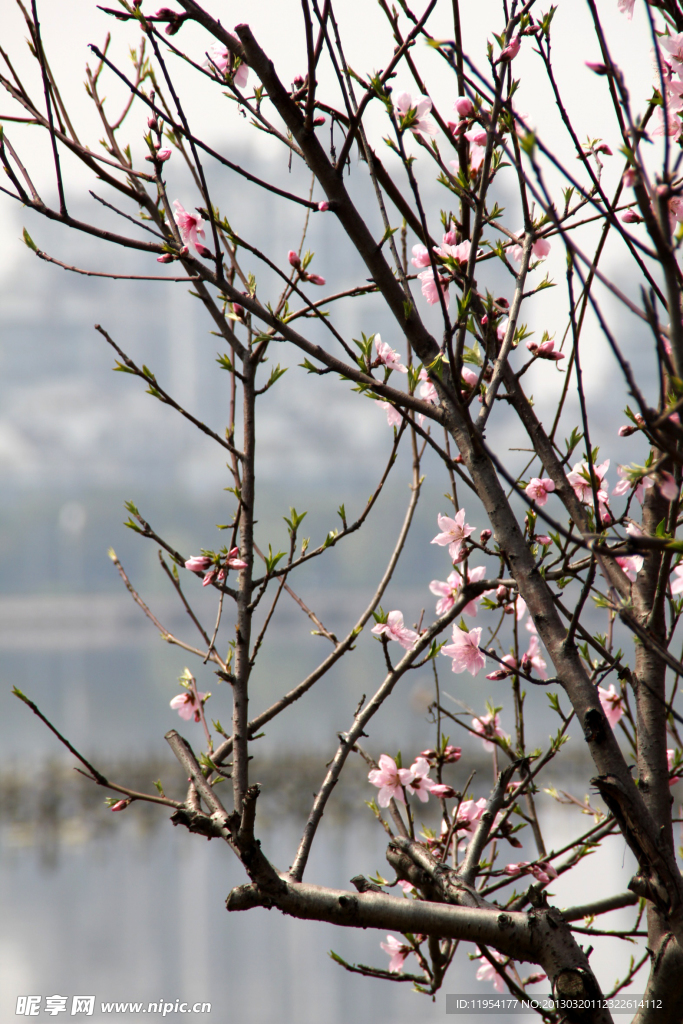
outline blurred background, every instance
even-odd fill
[[[199,690],[210,691],[209,717],[230,722],[230,693],[210,670],[164,642],[127,593],[106,553],[113,546],[132,582],[166,628],[193,643],[191,625],[159,566],[156,546],[125,529],[124,500],[132,500],[158,533],[187,556],[224,543],[216,524],[229,522],[234,506],[223,451],[149,396],[137,379],[112,373],[113,355],[92,325],[99,322],[137,363],[149,365],[168,392],[220,433],[226,424],[229,382],[214,360],[222,345],[186,285],[78,277],[36,259],[19,240],[25,226],[39,247],[67,264],[108,273],[156,274],[151,258],[66,231],[0,198],[0,776],[0,1008],[8,1020],[19,994],[97,994],[97,1000],[210,1000],[215,1016],[258,1024],[274,1020],[386,1022],[441,1019],[447,992],[492,992],[462,951],[435,1003],[411,993],[409,985],[384,983],[346,973],[325,955],[331,948],[347,960],[386,967],[380,933],[355,934],[257,911],[227,916],[223,899],[245,877],[228,849],[170,827],[164,810],[137,805],[114,816],[47,729],[10,692],[17,685],[100,770],[124,784],[148,790],[156,778],[174,795],[183,781],[162,735],[175,726],[199,749],[201,727],[180,721],[169,706],[186,663],[196,672]],[[349,521],[362,511],[385,466],[393,440],[383,410],[332,377],[306,376],[297,353],[284,347],[270,356],[289,370],[260,403],[258,426],[258,544],[286,549],[289,506],[308,511],[301,532],[315,545],[340,524],[335,510],[344,502]],[[355,650],[255,744],[252,777],[264,783],[258,827],[267,854],[282,868],[292,860],[311,799],[361,696],[373,694],[384,675],[381,649],[366,630]],[[331,631],[343,636],[367,604],[391,552],[410,496],[410,454],[406,445],[365,528],[301,570],[288,582]],[[384,835],[363,803],[374,795],[362,763],[352,762],[324,817],[308,873],[309,881],[347,888],[354,874],[387,873]],[[106,18],[89,0],[71,0],[41,13],[48,58],[93,147],[100,133],[81,88],[88,45],[113,30],[112,57],[123,62],[135,30]],[[382,605],[403,610],[407,625],[434,614],[429,582],[449,574],[446,550],[431,544],[438,513],[449,514],[448,479],[427,452],[423,492],[405,552]],[[180,66],[194,129],[238,164],[300,195],[308,195],[309,173],[251,130],[214,88],[208,104]],[[251,707],[256,714],[300,680],[328,653],[329,644],[284,594],[256,666]],[[213,198],[236,231],[285,264],[287,250],[300,244],[303,216],[224,169],[210,167]],[[432,675],[425,669],[405,678],[371,727],[365,746],[374,757],[402,749],[405,764],[435,742]],[[591,102],[595,80],[585,68],[586,12],[562,3],[557,13],[558,72],[585,133],[619,146],[608,111]],[[609,355],[593,324],[587,325],[587,395],[601,457],[632,462],[616,436],[624,402]],[[614,839],[551,889],[561,907],[626,886],[634,865],[622,840]],[[339,12],[351,66],[367,71],[382,66],[391,50],[378,9],[348,1]],[[337,291],[357,283],[360,273],[332,215],[312,215],[305,247],[316,252],[313,268]],[[248,18],[263,46],[277,57],[285,83],[302,70],[299,11],[273,19],[271,3],[251,3]],[[483,714],[487,698],[502,706],[503,725],[511,732],[514,722],[505,684],[451,675],[446,661],[439,665],[442,690]],[[348,340],[379,331],[405,357],[405,343],[372,295],[347,304],[335,323]],[[526,79],[518,101],[561,152],[568,152],[530,54],[521,54]],[[465,750],[448,779],[458,788],[475,768],[474,797],[489,793],[493,767],[481,744],[453,725],[451,739]],[[528,314],[530,330],[561,330],[564,255],[557,243],[545,267],[559,287],[537,297]],[[70,213],[120,231],[122,223],[87,196],[99,187],[65,156]],[[49,152],[36,130],[6,125],[46,199],[54,194]],[[591,825],[591,819],[541,793],[538,806],[555,850]],[[637,329],[604,291],[601,296],[645,388],[657,384]],[[462,11],[473,58],[483,64],[485,37],[502,26],[496,4]],[[550,415],[565,377],[554,364],[534,367],[525,379],[541,414]],[[488,434],[513,471],[524,466],[526,438],[498,412]],[[583,800],[590,775],[578,734],[572,732],[560,784]],[[557,722],[541,689],[529,695],[528,745],[544,745]],[[607,939],[591,959],[607,989],[626,970],[631,951]],[[5,0],[7,42],[17,67],[37,89],[16,9]],[[633,54],[642,11],[630,25],[606,4],[606,20],[620,60]],[[191,209],[198,200],[177,156],[166,165],[170,196]],[[374,227],[379,223],[360,168],[353,165],[348,187]],[[186,593],[211,626],[216,612],[213,598],[187,573]],[[647,48],[629,67],[634,102],[649,91]],[[450,202],[419,163],[430,218]],[[454,93],[453,84],[427,53],[433,95]],[[260,297],[276,296],[276,281],[248,256],[244,267],[258,274]],[[510,278],[488,263],[485,282],[494,294],[511,294]],[[229,25],[245,17],[237,4],[208,5]],[[136,112],[125,135],[139,150],[145,118]],[[201,60],[202,38],[189,26],[179,40]],[[499,195],[512,227],[522,223],[503,181]],[[579,415],[570,397],[558,436],[568,436]],[[615,245],[603,265],[629,281]],[[478,531],[486,525],[475,502],[459,495]],[[436,11],[434,35],[452,36],[446,12]],[[628,927],[629,910],[605,917],[606,927]],[[504,851],[502,863],[534,856],[525,838],[525,850]],[[109,77],[106,91],[113,109],[125,96]],[[611,187],[621,174],[620,157],[604,171]],[[424,823],[434,826],[434,808],[425,809]]]

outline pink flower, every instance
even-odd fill
[[[584,461],[574,466],[572,472],[567,475],[567,479],[579,500],[585,504],[592,504],[593,497],[588,463]],[[607,492],[601,489],[601,484],[610,464],[610,459],[598,466],[592,466],[595,476],[598,489],[598,498],[601,514],[608,501]]]
[[[188,246],[192,245],[196,251],[198,244],[198,237],[204,240],[204,223],[202,219],[199,215],[190,213],[185,210],[177,199],[172,203],[176,210],[175,219],[179,229],[184,245]]]
[[[538,259],[543,259],[550,253],[550,244],[545,238],[541,237],[534,242],[531,249],[531,254]],[[521,262],[523,253],[523,245],[524,235],[522,235],[517,244],[510,249],[510,257],[517,262]]]
[[[435,386],[430,380],[426,370],[424,368],[420,370],[419,378],[422,382],[420,386],[420,396],[426,401],[436,405],[440,402],[438,396]]]
[[[457,231],[455,225],[451,221],[451,226],[448,230],[442,237],[442,243],[445,245],[455,245],[457,242]]]
[[[475,387],[479,378],[478,374],[466,367],[463,367],[461,371],[461,379],[467,388],[471,389]]]
[[[640,478],[636,483],[632,482],[629,474],[624,466],[620,465],[617,468],[617,474],[620,478],[620,482],[615,487],[612,492],[612,496],[621,496],[627,494],[635,487],[635,496],[642,506],[644,490],[648,489],[654,485],[654,478],[648,475]]]
[[[225,45],[219,43],[215,43],[209,48],[208,55],[211,63],[224,75],[229,63],[229,51]]]
[[[525,489],[526,494],[541,507],[547,503],[548,495],[555,490],[554,482],[549,478],[532,478]]]
[[[382,754],[379,759],[379,769],[372,770],[368,775],[368,779],[371,784],[379,788],[378,803],[380,807],[387,807],[392,799],[396,799],[405,804],[401,774],[410,775],[410,772],[403,769],[399,770],[394,760],[386,754]]]
[[[458,830],[471,834],[475,832],[477,824],[486,809],[487,803],[486,799],[480,798],[475,804],[475,800],[462,801],[459,807],[457,818],[458,826]]]
[[[209,50],[210,66],[215,66],[224,76],[229,66],[229,51],[223,44],[215,43]],[[249,67],[242,61],[234,75],[233,83],[236,87],[242,89],[247,85]]]
[[[471,143],[479,147],[485,148],[487,140],[487,130],[479,125],[475,125],[473,128],[464,133],[464,137]]]
[[[439,302],[439,289],[442,292],[446,308],[449,309],[449,286],[450,282],[447,278],[437,277],[435,281],[433,270],[431,268],[418,275],[418,278],[421,282],[421,290],[423,295],[429,304],[433,305]]]
[[[472,719],[472,729],[483,738],[483,745],[485,750],[494,750],[494,744],[490,742],[490,738],[499,737],[505,740],[509,739],[508,735],[500,728],[499,714],[492,715],[490,712],[489,714]]]
[[[671,748],[667,750],[667,761],[668,769],[670,773],[673,771],[675,756],[675,750]],[[680,781],[680,775],[676,775],[669,779],[669,786],[672,786],[676,784]]]
[[[611,727],[615,728],[624,712],[621,696],[615,691],[614,684],[611,684],[608,691],[598,686],[598,694],[603,711]]]
[[[378,362],[391,370],[396,370],[402,373],[407,373],[407,368],[399,362],[400,358],[397,352],[381,340],[380,334],[375,334],[375,346]]]
[[[417,244],[412,247],[412,257],[411,262],[416,268],[430,266],[430,258],[429,251],[423,244]]]
[[[650,130],[650,134],[654,136],[664,136],[665,134],[671,136],[678,136],[681,131],[682,125],[676,111],[668,107],[665,121],[665,116],[663,107],[657,106],[654,114],[655,126]]]
[[[482,146],[475,143],[470,145],[470,166],[471,172],[477,172],[483,163],[485,156],[485,146]]]
[[[460,264],[467,264],[470,254],[471,248],[471,244],[469,240],[465,240],[457,245],[443,243],[441,247],[434,250],[445,259],[450,258]]]
[[[529,674],[533,667],[541,679],[547,679],[547,665],[540,652],[540,644],[537,633],[531,635],[528,649],[522,657],[521,664],[521,669]]]
[[[474,528],[465,523],[465,510],[460,508],[454,519],[440,514],[436,518],[441,531],[430,543],[442,546],[448,545],[450,558],[455,563],[461,561],[464,556],[463,546],[467,538],[474,532]]]
[[[386,401],[378,401],[377,404],[386,411],[387,418],[387,422],[390,427],[400,427],[403,418],[394,405]]]
[[[517,33],[506,47],[501,52],[499,59],[501,61],[510,61],[518,55],[521,43],[521,34]]]
[[[683,562],[680,562],[673,570],[674,575],[677,577],[671,584],[671,593],[675,596],[683,593]]]
[[[410,952],[410,948],[391,935],[387,935],[387,943],[381,942],[380,945],[383,950],[388,953],[391,959],[388,968],[391,973],[398,973],[402,972],[404,962]]]
[[[622,13],[627,14],[628,20],[632,20],[635,2],[635,0],[618,0],[618,10]]]
[[[617,557],[616,560],[623,570],[631,582],[635,582],[637,575],[643,567],[644,561],[643,556],[637,555],[626,557]]]
[[[679,63],[683,63],[683,33],[679,33],[661,37],[659,41],[661,46],[670,53],[674,61]],[[625,0],[633,6],[635,0]]]
[[[444,646],[441,650],[442,654],[452,659],[452,671],[457,674],[468,670],[474,677],[481,669],[485,667],[486,661],[484,654],[479,650],[479,645],[482,631],[479,627],[466,633],[457,626],[453,626],[452,644]]]
[[[400,611],[395,610],[388,613],[387,623],[378,623],[371,631],[374,635],[379,636],[384,635],[387,640],[394,640],[407,650],[411,650],[414,646],[415,642],[419,639],[419,633],[404,626],[403,616]]]
[[[453,108],[462,120],[463,119],[469,117],[474,113],[474,106],[471,100],[465,96],[461,96],[454,103]]]
[[[435,580],[430,583],[429,588],[432,593],[441,596],[436,606],[436,614],[440,617],[453,607],[463,584],[463,578],[460,573],[454,570],[448,577],[447,581],[443,582]],[[486,594],[482,593],[467,604],[463,609],[463,614],[474,617],[477,615],[477,604]],[[485,577],[485,567],[478,567],[468,572],[468,582],[476,582]]]
[[[666,500],[671,501],[677,500],[679,493],[678,486],[672,474],[666,471],[661,470],[658,474],[657,483],[660,493]]]
[[[428,97],[422,97],[415,105],[410,94],[405,92],[398,95],[394,102],[402,120],[410,119],[409,129],[414,134],[436,135],[438,131],[436,124],[427,116],[432,108],[432,102]]]
[[[429,794],[435,784],[428,774],[430,767],[427,760],[420,756],[416,760],[407,773],[411,778],[405,779],[404,784],[408,793],[417,795],[421,802],[427,802]]]
[[[480,961],[481,965],[477,971],[476,978],[479,981],[492,981],[495,991],[500,992],[505,991],[505,984],[503,979],[485,957],[481,957]],[[492,948],[489,952],[496,961],[501,963],[506,961],[507,958]]]
[[[202,572],[207,570],[211,566],[213,561],[211,557],[207,556],[192,556],[191,558],[185,561],[184,566],[187,569],[194,572]]]
[[[194,694],[188,690],[172,698],[170,702],[171,708],[178,711],[181,718],[188,721],[194,718],[195,722],[200,722],[200,716],[199,708],[196,703]],[[198,691],[199,698],[202,703],[208,694]]]
[[[404,880],[399,880],[398,885],[406,896],[415,891],[415,886],[411,882]],[[387,937],[390,938],[390,936]]]
[[[239,547],[233,547],[228,554],[227,564],[228,568],[237,569],[243,569],[247,568],[247,562],[239,558]]]

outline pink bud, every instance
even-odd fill
[[[148,127],[153,131],[158,132],[159,128],[158,123],[156,118],[153,114],[152,116],[148,117],[147,122]]]
[[[212,259],[213,255],[210,249],[198,242],[195,245],[196,250],[201,257],[207,259]]]
[[[325,124],[325,120],[326,120],[324,116],[320,116],[315,118],[314,117],[313,124],[315,126],[320,126]]]
[[[330,205],[328,201],[322,201],[318,203],[318,210],[321,212],[325,212],[330,209]]]
[[[241,305],[237,303],[233,303],[232,306],[233,313],[238,317],[242,318],[244,315],[244,309]]]
[[[631,425],[622,425],[618,431],[618,436],[623,437],[627,437],[631,435],[636,432],[637,428]]]
[[[660,471],[658,475],[658,484],[661,495],[668,501],[672,501],[678,499],[678,487],[672,474],[666,471]]]
[[[535,538],[536,542],[544,546],[549,546],[552,542],[551,538],[547,535],[539,535],[537,534]]]
[[[461,748],[450,745],[446,745],[443,753],[445,762],[450,763],[456,763],[461,757],[462,752]]]
[[[432,795],[440,799],[450,799],[456,797],[456,792],[452,787],[445,784],[434,784],[430,791]]]
[[[294,250],[290,250],[288,253],[288,260],[291,266],[297,269],[301,268],[300,267],[300,258]]]
[[[484,314],[481,319],[481,322],[482,326],[486,326],[488,324],[489,320],[488,315]]]
[[[634,210],[628,209],[623,215],[621,219],[623,223],[640,223],[642,219]]]
[[[500,585],[496,590],[496,596],[499,602],[502,602],[507,600],[509,596],[509,592],[507,587]]]
[[[130,799],[121,799],[111,806],[110,809],[113,812],[118,812],[128,807],[130,803]]]
[[[182,257],[189,255],[189,249],[187,245],[183,245],[179,251],[179,255]]]
[[[480,543],[485,546],[492,537],[492,531],[489,529],[483,529],[480,534]]]
[[[157,162],[164,162],[170,159],[173,151],[169,148],[163,148],[159,149],[156,155]]]
[[[300,76],[296,76],[293,81],[293,85],[297,90],[301,88],[304,84],[304,78]]]
[[[165,264],[173,262],[175,258],[172,254],[166,253],[161,256],[157,257],[157,262],[163,263]]]
[[[474,106],[471,100],[467,97],[459,97],[454,104],[454,108],[460,117],[461,118],[466,118],[471,116],[474,111]]]
[[[193,556],[185,562],[185,568],[194,572],[203,572],[211,566],[213,560],[208,556]]]
[[[606,65],[602,63],[589,62],[585,62],[585,66],[595,73],[599,75],[604,75],[608,74],[608,69]]]
[[[310,283],[321,286],[324,286],[326,282],[322,276],[315,274],[307,274],[306,278]]]
[[[210,584],[215,580],[217,573],[217,569],[213,568],[211,571],[207,572],[203,579],[202,586],[206,586]]]
[[[636,178],[636,173],[635,168],[629,168],[624,172],[622,180],[625,187],[631,187],[635,184]]]

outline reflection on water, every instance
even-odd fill
[[[289,919],[272,910],[227,914],[223,903],[230,888],[246,880],[240,865],[225,845],[170,827],[166,810],[137,805],[115,816],[103,807],[103,791],[77,776],[71,767],[56,763],[32,772],[5,771],[1,774],[0,881],[0,1019],[13,1020],[17,994],[96,994],[98,1001],[211,1001],[213,1020],[261,1024],[281,1021],[302,1024],[341,1024],[352,1018],[358,1024],[403,1024],[444,1020],[446,992],[490,992],[490,985],[477,982],[465,948],[459,953],[446,985],[434,1003],[412,992],[408,984],[390,984],[346,973],[326,955],[331,948],[346,960],[386,967],[386,956],[378,945],[385,935]],[[309,881],[348,889],[353,874],[389,873],[384,857],[385,835],[361,803],[368,797],[361,766],[351,765],[350,781],[338,789],[325,816],[306,877]],[[320,764],[288,761],[260,764],[259,776],[266,786],[257,829],[267,855],[280,867],[290,864],[299,836],[305,807],[319,781]],[[558,879],[550,889],[561,908],[624,889],[635,868],[622,840],[615,837],[598,853],[587,858],[570,879]],[[590,817],[562,809],[542,793],[538,800],[543,820],[557,847],[590,825]],[[591,957],[605,987],[625,973],[632,947],[608,939]],[[131,785],[149,788],[150,779],[175,776],[168,762],[105,766],[113,778],[124,774]],[[627,908],[600,919],[606,928],[629,927],[633,911]],[[531,851],[505,850],[502,861],[526,859]],[[101,1021],[131,1020],[131,1014],[106,1014]]]

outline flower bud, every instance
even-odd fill
[[[326,282],[324,277],[316,274],[306,274],[306,280],[315,285],[324,286]]]
[[[152,114],[147,120],[147,124],[150,129],[151,130],[158,133],[159,127],[156,117]]]
[[[130,799],[122,799],[111,805],[110,810],[113,812],[118,812],[123,810],[128,807],[130,803]]]
[[[637,177],[636,173],[635,168],[628,168],[624,173],[622,179],[623,183],[625,187],[633,187],[636,181]]]
[[[212,559],[208,556],[192,556],[191,558],[185,561],[185,568],[194,572],[202,572],[209,568],[212,564]]]
[[[640,223],[642,219],[634,210],[630,209],[623,214],[621,219],[623,223]]]
[[[162,148],[157,151],[156,158],[158,162],[164,162],[170,159],[173,151],[169,148]]]
[[[325,120],[326,120],[324,116],[320,116],[315,118],[314,117],[313,124],[315,126],[320,126],[325,124]]]
[[[244,315],[244,309],[241,305],[237,303],[232,303],[232,310],[235,316],[242,318]]]
[[[302,88],[304,84],[304,78],[301,76],[296,76],[293,81],[293,85],[296,90],[298,90]]]
[[[157,262],[163,263],[165,264],[173,262],[175,258],[172,254],[166,253],[161,256],[157,257]]]
[[[330,209],[330,205],[328,201],[322,201],[318,203],[318,211],[322,212],[326,212]]]
[[[213,255],[210,249],[198,242],[194,245],[198,253],[202,258],[209,259],[213,259]]]
[[[492,537],[492,531],[489,529],[483,529],[480,534],[480,542],[484,547]]]
[[[500,585],[496,590],[496,596],[499,602],[503,602],[507,600],[509,596],[509,592],[507,587]]]
[[[294,250],[290,250],[287,257],[290,265],[296,269],[300,269],[300,258]]]
[[[471,100],[467,97],[464,96],[457,99],[454,104],[454,108],[460,117],[461,118],[466,118],[471,116],[474,111],[474,106]]]

